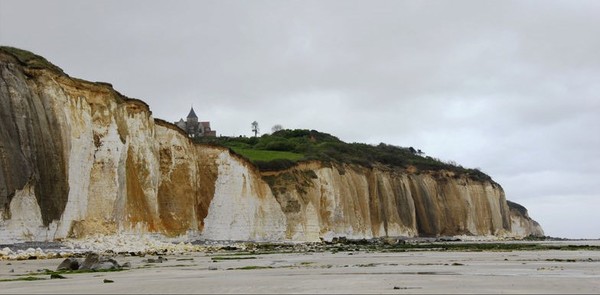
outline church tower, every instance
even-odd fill
[[[216,131],[211,129],[209,121],[203,121],[199,122],[198,117],[195,112],[192,106],[188,115],[185,122],[182,118],[178,121],[174,122],[174,124],[183,130],[187,133],[189,137],[216,137]]]
[[[195,137],[199,135],[201,133],[199,129],[198,118],[192,106],[191,109],[187,117],[186,131],[191,137]]]

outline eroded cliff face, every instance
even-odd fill
[[[530,235],[544,235],[540,227],[525,214],[509,208],[502,189],[496,183],[476,181],[444,171],[417,173],[404,170],[381,167],[371,169],[358,166],[344,165],[323,166],[320,162],[312,162],[281,172],[264,173],[265,180],[270,183],[274,193],[286,215],[287,221],[286,237],[295,240],[305,240],[314,241],[339,236],[355,238],[368,238],[388,236],[455,236],[459,235],[513,237],[524,237]],[[518,223],[517,231],[512,229]]]
[[[531,219],[526,208],[519,204],[513,202],[507,201],[510,210],[511,232],[513,236],[520,237],[535,236],[540,237],[544,237],[544,232],[541,226],[535,220]]]
[[[49,240],[97,234],[111,234],[119,232],[151,232],[174,236],[207,232],[207,236],[217,239],[281,239],[285,221],[273,196],[268,196],[268,186],[257,177],[251,165],[232,156],[227,149],[194,145],[184,133],[172,124],[153,119],[147,105],[141,101],[124,97],[106,83],[93,83],[71,78],[55,68],[34,67],[7,52],[0,51],[1,87],[0,168],[0,242],[27,240]],[[206,230],[206,223],[211,224],[210,230]]]
[[[218,240],[311,241],[338,236],[355,238],[389,236],[483,235],[520,236],[542,233],[538,225],[520,210],[509,209],[501,188],[496,184],[475,181],[441,173],[411,173],[382,167],[371,169],[345,165],[328,167],[316,162],[304,164],[283,172],[262,174],[249,162],[224,148],[193,144],[183,132],[172,124],[153,118],[147,105],[141,101],[125,97],[105,83],[93,83],[72,78],[39,57],[0,48],[0,244],[28,240],[51,240],[95,234],[112,234],[120,232],[159,233],[168,236],[189,236]]]

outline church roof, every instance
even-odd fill
[[[187,117],[188,118],[193,118],[197,119],[198,118],[194,111],[193,107],[192,107]]]

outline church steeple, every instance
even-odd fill
[[[176,122],[174,122],[176,125],[187,133],[189,137],[216,137],[216,131],[211,129],[209,121],[205,121],[199,122],[198,117],[195,112],[192,105],[185,121],[182,119]]]
[[[197,120],[198,118],[194,111],[193,106],[192,106],[190,111],[187,117],[187,119],[195,119]]]

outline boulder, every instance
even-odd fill
[[[66,258],[66,259],[62,261],[59,265],[56,270],[58,271],[65,270],[78,270],[80,266],[80,262],[78,259],[72,258]]]
[[[109,257],[101,256],[95,253],[89,253],[86,257],[82,264],[80,265],[79,269],[84,270],[104,270],[119,269],[120,267],[117,261]]]

